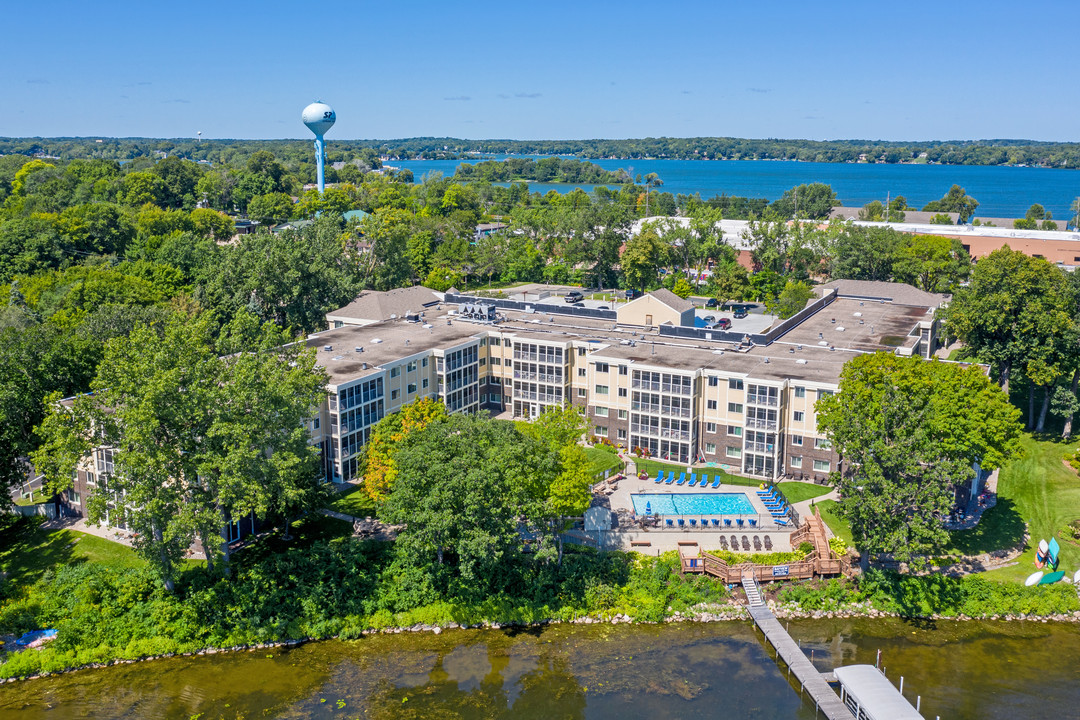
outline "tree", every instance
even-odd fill
[[[1020,455],[1018,410],[1009,404],[1008,397],[990,382],[978,367],[877,353],[860,356],[847,362],[841,374],[839,392],[816,402],[818,426],[827,435],[846,466],[830,476],[841,494],[839,513],[850,522],[854,539],[862,554],[861,564],[865,572],[872,553],[890,553],[896,560],[919,563],[920,557],[942,547],[949,539],[943,523],[954,501],[954,487],[972,479],[974,462],[989,471]]]
[[[959,240],[933,235],[907,235],[902,240],[896,254],[894,272],[896,281],[912,284],[928,292],[944,293],[949,292],[969,277],[971,270],[971,259]]]
[[[829,185],[822,183],[814,183],[799,185],[786,191],[779,199],[773,202],[770,208],[778,218],[785,220],[793,218],[801,218],[822,220],[828,218],[833,207],[839,204],[837,195]]]
[[[627,242],[620,261],[627,287],[634,288],[643,291],[655,283],[659,270],[667,261],[667,247],[661,238],[654,223],[646,223],[638,234],[630,238]]]
[[[683,299],[687,298],[693,293],[694,287],[686,278],[680,276],[675,281],[671,289],[673,293]]]
[[[762,220],[749,222],[746,232],[746,239],[751,247],[751,254],[756,271],[765,270],[782,275],[786,273],[788,268],[788,251],[792,237],[791,230],[785,221]]]
[[[294,205],[291,198],[284,193],[272,192],[252,198],[248,204],[247,211],[249,216],[264,225],[272,225],[284,222],[292,217],[294,212]]]
[[[890,227],[864,227],[846,223],[836,234],[833,241],[831,276],[837,278],[859,280],[887,281],[893,278],[893,266],[898,248],[904,240],[904,236]]]
[[[778,296],[769,296],[765,302],[767,309],[781,319],[786,319],[794,315],[803,309],[808,301],[814,297],[814,293],[811,287],[803,282],[788,279],[783,290]]]
[[[515,425],[473,415],[455,415],[436,421],[408,438],[394,456],[398,471],[393,491],[379,509],[380,518],[387,522],[404,524],[394,547],[396,573],[410,577],[413,592],[433,598],[443,594],[478,602],[507,589],[516,579],[523,540],[518,530],[521,522],[535,527],[541,523],[544,492],[558,471],[554,458],[543,444],[522,434]]]
[[[423,430],[430,422],[447,418],[446,406],[439,400],[423,398],[402,407],[400,411],[386,416],[373,427],[370,439],[364,447],[361,462],[362,486],[366,495],[375,502],[382,501],[393,488],[397,472],[393,455],[411,434]]]
[[[932,201],[924,206],[922,210],[926,212],[945,213],[958,213],[960,224],[966,223],[972,216],[979,205],[978,201],[967,195],[965,190],[955,183],[941,200]]]
[[[222,542],[221,529],[233,519],[249,515],[292,515],[322,501],[318,453],[309,443],[305,420],[324,398],[326,375],[315,367],[315,352],[298,344],[282,346],[285,337],[270,325],[259,326],[253,316],[238,318],[225,334],[235,352],[219,358],[213,339],[210,318],[176,315],[161,327],[143,326],[109,344],[91,387],[94,393],[76,397],[67,407],[50,398],[52,409],[39,430],[45,441],[32,457],[54,493],[70,488],[76,463],[97,448],[112,448],[115,471],[99,479],[99,489],[89,497],[86,506],[90,522],[118,525],[122,521],[136,533],[134,547],[157,570],[171,591],[178,561],[197,538],[201,541],[212,570],[218,556],[228,565],[228,543]],[[241,335],[254,339],[239,343]]]
[[[747,270],[736,262],[729,261],[715,266],[708,280],[708,288],[711,295],[716,298],[721,307],[733,300],[741,300],[745,298],[746,293],[749,288],[749,275]]]

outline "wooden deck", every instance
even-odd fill
[[[800,685],[801,690],[806,691],[814,702],[816,713],[821,712],[829,720],[852,720],[852,714],[829,685],[825,678],[806,657],[801,648],[790,636],[766,605],[758,590],[756,581],[748,574],[743,580],[743,586],[750,604],[749,611],[756,625],[764,634],[766,643],[772,645],[778,657],[788,666],[789,674],[794,674]]]

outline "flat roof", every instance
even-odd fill
[[[824,347],[831,346],[841,349],[869,352],[898,347],[906,342],[910,333],[917,327],[920,321],[932,321],[934,317],[927,307],[922,307],[840,298],[830,304],[781,336],[776,342]]]
[[[853,665],[834,669],[834,673],[847,695],[852,696],[868,717],[874,720],[924,720],[923,716],[903,697],[899,691],[876,667],[869,665]]]

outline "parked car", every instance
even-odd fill
[[[716,323],[716,327],[721,329],[726,330],[730,329],[732,325],[732,321],[728,318],[720,318]]]
[[[631,300],[636,298],[641,295],[640,291],[635,289],[627,289],[625,292],[626,299]]]
[[[718,302],[716,298],[708,298],[705,303],[704,308],[714,308],[718,307]]]
[[[749,315],[747,308],[743,306],[741,306],[734,309],[734,317],[737,319],[745,318]]]
[[[601,305],[596,308],[599,310],[609,310],[610,308],[609,306],[605,305]]]
[[[574,290],[569,292],[565,297],[565,302],[571,304],[580,302],[584,300],[584,295],[579,291]]]

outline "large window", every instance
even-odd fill
[[[829,461],[825,460],[814,460],[814,471],[819,472],[830,472],[830,465]]]

